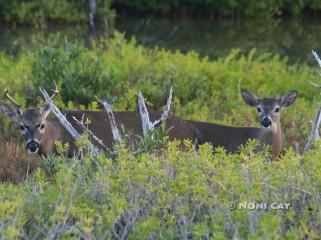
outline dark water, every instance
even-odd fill
[[[163,19],[154,20],[148,19],[120,19],[117,23],[117,28],[121,31],[125,31],[127,37],[136,36],[139,42],[149,46],[153,46],[157,45],[171,49],[180,49],[183,51],[194,50],[198,52],[203,56],[208,56],[212,58],[217,58],[221,56],[226,56],[232,48],[238,48],[247,53],[251,48],[256,48],[258,52],[267,52],[289,57],[289,61],[294,62],[310,62],[314,60],[311,54],[311,49],[321,50],[321,21],[313,20],[275,20],[264,21],[250,20],[242,21],[237,24],[231,21],[212,22],[203,20],[198,20],[174,21]]]
[[[26,27],[18,27],[0,26],[0,51],[4,51],[9,54],[16,55],[20,52],[29,49],[33,50],[45,45],[49,44],[58,45],[62,43],[67,40],[75,40],[84,41],[86,38],[87,30],[87,26],[76,25],[71,26],[52,26],[45,29],[37,29]]]
[[[273,54],[279,54],[282,56],[288,56],[290,62],[300,62],[315,63],[311,53],[311,49],[321,50],[321,20],[302,20],[298,19],[286,20],[268,20],[270,21],[245,20],[237,23],[227,20],[222,21],[192,20],[170,20],[163,18],[158,19],[142,18],[118,18],[116,21],[116,29],[126,33],[126,38],[136,37],[139,43],[143,44],[149,47],[159,46],[174,50],[179,49],[184,52],[191,50],[195,50],[203,56],[208,56],[212,58],[224,57],[229,53],[232,48],[238,48],[247,53],[250,49],[256,48],[258,52],[269,52]],[[0,49],[12,54],[16,54],[20,51],[26,49],[34,49],[47,42],[56,43],[58,44],[66,39],[84,41],[87,33],[87,26],[76,25],[70,26],[51,27],[45,30],[25,28],[16,28],[0,27]]]

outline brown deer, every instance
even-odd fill
[[[259,120],[261,126],[260,128],[248,127],[235,127],[195,121],[188,121],[191,123],[197,128],[201,136],[198,142],[200,144],[207,142],[211,143],[215,147],[222,146],[229,152],[235,153],[239,151],[240,145],[244,144],[250,139],[257,139],[263,144],[270,145],[271,149],[272,159],[276,159],[282,150],[282,139],[280,121],[280,113],[282,109],[290,106],[295,102],[297,95],[297,91],[291,91],[287,94],[279,98],[265,98],[261,99],[251,92],[243,89],[241,91],[243,99],[249,106],[257,108]],[[261,146],[256,150],[262,150],[262,146]]]
[[[38,108],[29,108],[23,111],[20,105],[9,95],[8,90],[5,90],[4,96],[14,105],[14,108],[4,103],[0,103],[0,109],[13,121],[18,124],[21,134],[25,140],[27,149],[31,153],[37,153],[45,156],[50,153],[57,153],[54,141],[59,140],[70,145],[68,155],[72,156],[77,150],[73,139],[70,135],[60,124],[57,119],[47,118],[50,112],[49,104],[43,104]],[[80,119],[84,116],[93,122],[87,127],[108,147],[112,147],[113,143],[113,137],[111,131],[110,125],[107,119],[105,112],[99,111],[64,111],[66,118],[79,133],[83,131],[75,122],[74,118]],[[189,139],[194,142],[197,142],[197,130],[189,123],[181,118],[169,115],[166,121],[166,126],[169,130],[168,134],[170,140],[176,139],[178,140]],[[142,135],[142,129],[140,115],[138,112],[114,112],[115,119],[118,124],[122,124],[126,130],[132,130],[132,136]],[[161,112],[155,111],[150,113],[151,120],[159,119]],[[57,86],[51,97],[52,100],[58,95]]]

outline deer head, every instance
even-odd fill
[[[42,104],[37,108],[29,108],[23,111],[21,105],[16,102],[9,94],[8,88],[4,90],[4,96],[14,105],[10,106],[4,103],[0,103],[0,109],[14,122],[19,126],[20,132],[24,139],[26,143],[27,150],[31,153],[37,153],[39,149],[42,137],[44,135],[46,128],[46,118],[50,112],[50,108],[48,104]],[[55,98],[59,92],[55,81],[55,88],[51,97],[51,100]]]
[[[258,97],[253,93],[247,90],[243,89],[241,91],[243,99],[248,106],[256,107],[258,112],[258,116],[260,121],[260,125],[265,128],[269,129],[278,126],[280,119],[280,114],[281,110],[290,106],[295,102],[297,95],[297,91],[293,90],[279,98],[264,98],[262,99]]]

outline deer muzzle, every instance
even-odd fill
[[[27,149],[32,153],[37,153],[39,149],[39,143],[35,141],[31,141],[27,143]]]
[[[272,122],[270,118],[266,117],[264,117],[261,121],[261,125],[267,128],[268,126],[269,128],[272,124]]]

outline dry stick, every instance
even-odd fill
[[[148,111],[145,104],[142,93],[140,91],[138,94],[138,102],[139,110],[142,122],[143,136],[147,135],[149,129],[152,129],[152,124],[149,117]]]
[[[166,106],[160,118],[161,119],[156,120],[153,122],[151,122],[149,116],[148,111],[145,104],[143,96],[141,92],[138,93],[138,100],[139,110],[142,122],[143,133],[144,137],[148,132],[148,130],[153,130],[155,126],[162,122],[166,120],[170,109],[172,98],[173,93],[173,89],[172,86],[171,86],[169,95]]]
[[[312,127],[311,133],[305,146],[303,150],[303,154],[309,149],[310,149],[314,140],[319,138],[319,134],[318,132],[319,126],[321,122],[321,106],[320,104],[316,117],[313,122]],[[315,51],[312,50],[312,53],[317,61],[320,67],[321,67],[321,61],[318,55]],[[321,88],[321,85],[315,83],[311,81],[309,81],[312,85],[318,88]]]
[[[84,139],[78,131],[70,124],[66,118],[60,111],[56,105],[55,107],[55,105],[45,89],[43,87],[39,87],[40,92],[41,92],[45,99],[47,103],[48,104],[49,104],[51,112],[55,115],[61,124],[69,133],[76,141],[80,141]],[[88,148],[90,152],[93,156],[97,156],[101,154],[100,153],[99,149],[94,146],[90,141],[88,144]]]
[[[315,120],[313,121],[311,133],[305,146],[303,150],[303,154],[304,153],[309,149],[310,149],[314,140],[319,138],[319,134],[318,131],[321,120],[321,104],[320,106],[317,113]]]
[[[162,114],[160,119],[153,122],[153,127],[155,126],[161,122],[165,121],[168,115],[170,108],[172,100],[173,90],[172,86],[171,85],[170,90],[169,97],[168,97],[166,106]]]
[[[73,118],[74,120],[78,126],[79,126],[91,136],[96,142],[102,146],[102,147],[107,148],[107,147],[103,142],[103,141],[96,136],[89,128],[84,125],[84,116],[83,114],[82,119],[80,122],[74,115]]]
[[[113,138],[115,142],[122,142],[116,123],[111,107],[105,100],[101,100],[96,96],[95,95],[96,100],[103,105],[107,113],[108,119],[109,120],[112,132]]]
[[[317,51],[312,50],[312,53],[317,61],[320,67],[321,67],[321,61],[317,53],[315,52]]]

